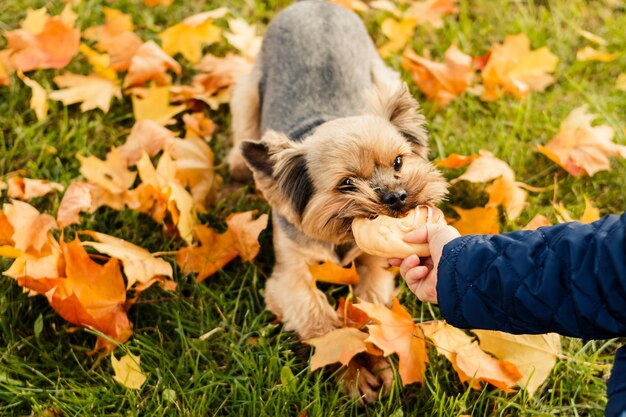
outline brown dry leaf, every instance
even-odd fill
[[[94,195],[96,186],[85,182],[78,181],[72,182],[64,194],[57,212],[57,223],[60,228],[64,228],[72,224],[80,223],[79,213],[84,212],[93,213],[98,207]]]
[[[189,61],[194,64],[198,63],[202,55],[202,49],[203,45],[209,45],[220,41],[221,37],[221,28],[213,24],[213,20],[217,18],[213,12],[205,12],[188,17],[180,23],[165,29],[160,35],[164,51],[171,56],[180,53]],[[229,11],[225,9],[217,9],[222,11],[222,16]]]
[[[554,72],[559,61],[558,57],[551,53],[546,46],[532,51],[530,49],[530,41],[525,33],[520,34],[507,36],[503,44],[497,44],[492,48],[488,62],[482,72],[484,91],[481,99],[485,101],[494,101],[504,92],[509,93],[520,99],[533,91],[542,91],[556,80],[549,73]]]
[[[367,342],[371,342],[377,347],[383,350],[385,356],[396,353],[399,359],[399,372],[403,386],[416,382],[423,383],[426,364],[428,360],[425,343],[425,338],[419,325],[415,324],[409,313],[394,299],[392,309],[361,301],[353,306],[363,311],[378,324],[368,325],[369,335]]]
[[[46,296],[52,308],[67,321],[78,326],[95,329],[103,333],[117,342],[113,343],[106,339],[99,336],[94,352],[103,349],[105,354],[111,352],[118,343],[125,343],[132,334],[132,326],[126,314],[126,290],[118,261],[111,258],[106,264],[100,265],[92,261],[78,240],[68,243],[61,242],[61,248],[65,263],[65,277],[32,278],[27,276],[18,278],[18,284]]]
[[[268,221],[268,214],[261,214],[257,219],[253,219],[253,215],[257,214],[256,210],[232,214],[227,217],[226,222],[228,229],[233,235],[234,244],[242,260],[250,262],[256,257],[260,250],[260,246],[258,239],[261,232],[266,229]]]
[[[173,117],[186,109],[186,105],[170,106],[170,94],[169,87],[159,87],[152,85],[140,94],[133,94],[132,98],[133,112],[137,121],[146,120],[151,120],[161,125],[166,125],[174,123]]]
[[[493,354],[499,359],[513,363],[521,373],[520,386],[526,388],[531,398],[550,374],[561,351],[561,343],[560,336],[555,333],[536,335],[515,335],[496,331],[484,330],[471,330],[480,339],[480,346],[483,350]]]
[[[626,159],[626,146],[613,143],[614,131],[609,125],[591,126],[592,122],[597,116],[587,112],[587,104],[573,110],[560,125],[559,132],[544,146],[538,144],[538,150],[574,176],[592,176],[597,172],[603,170],[610,170],[610,164],[609,157],[619,156]]]
[[[99,40],[96,46],[99,50],[106,52],[109,56],[110,62],[109,64],[111,68],[118,72],[128,70],[131,64],[132,59],[142,45],[142,40],[133,32],[126,31],[117,35]]]
[[[157,276],[162,276],[172,278],[173,272],[171,265],[162,259],[156,257],[147,250],[124,240],[104,234],[92,231],[85,231],[81,233],[86,234],[99,242],[82,242],[82,246],[88,246],[93,248],[97,251],[108,255],[121,261],[127,281],[127,289],[129,289],[137,283],[145,284],[153,278]]]
[[[351,359],[359,353],[366,352],[376,355],[382,355],[382,353],[371,344],[366,341],[368,334],[357,329],[353,328],[339,328],[322,336],[306,340],[303,342],[315,347],[315,352],[311,358],[310,363],[310,370],[314,371],[325,366],[339,362],[343,365],[347,366]]]
[[[13,228],[13,233],[11,238],[14,243],[14,248],[23,252],[28,252],[38,256],[48,241],[48,230],[58,228],[54,218],[47,214],[42,214],[35,208],[27,203],[15,199],[12,203],[3,205],[3,211],[6,218]]]
[[[436,163],[437,166],[449,169],[457,169],[462,167],[470,163],[479,157],[479,155],[475,154],[467,156],[465,155],[461,155],[454,153]]]
[[[195,112],[195,113],[183,115],[183,121],[185,125],[185,138],[199,138],[209,142],[215,129],[215,124],[212,120],[207,118],[202,112]]]
[[[8,49],[0,50],[0,86],[7,86],[11,85],[10,75],[14,72],[14,68],[10,64],[9,58],[13,51]]]
[[[528,224],[521,229],[524,230],[535,230],[539,228],[540,227],[548,226],[552,225],[549,219],[544,216],[540,214],[535,215]]]
[[[64,192],[64,187],[58,183],[45,180],[34,179],[18,177],[12,177],[7,181],[8,187],[7,197],[12,198],[17,198],[23,200],[29,200],[49,194],[55,190],[60,192]]]
[[[328,283],[344,285],[357,285],[359,282],[359,276],[353,262],[349,268],[345,268],[328,261],[320,264],[308,265],[308,268],[314,280]]]
[[[151,120],[140,120],[134,124],[129,135],[124,144],[117,148],[118,154],[125,160],[127,165],[131,166],[135,165],[142,156],[143,152],[152,157],[165,148],[177,134]]]
[[[137,50],[131,60],[130,65],[123,84],[125,88],[133,86],[141,86],[149,81],[153,81],[159,85],[165,85],[170,83],[170,78],[167,74],[167,70],[171,70],[179,75],[182,70],[181,65],[163,51],[154,41],[148,41],[141,45]]]
[[[10,58],[10,63],[14,69],[26,72],[37,69],[60,68],[66,66],[77,53],[80,41],[80,30],[72,28],[73,23],[67,11],[64,15],[52,17],[48,15],[42,26],[40,16],[37,23],[31,21],[27,23],[27,28],[23,28],[5,32],[8,41],[7,48],[14,51]]]
[[[452,44],[445,53],[445,59],[444,63],[438,63],[430,60],[429,58],[417,55],[412,49],[408,48],[403,52],[403,67],[409,70],[413,80],[429,99],[437,103],[439,109],[444,107],[465,91],[471,83],[474,73],[473,63],[472,58],[459,50],[455,44]]]
[[[140,357],[129,353],[118,360],[112,353],[111,356],[111,362],[114,373],[114,380],[126,387],[130,389],[139,390],[145,382],[147,378],[146,375],[141,372],[140,363]]]
[[[619,56],[619,53],[610,53],[597,50],[588,46],[578,50],[576,54],[576,59],[580,61],[591,61],[610,62]]]
[[[557,212],[557,220],[561,223],[577,221],[581,222],[586,224],[591,223],[600,219],[600,213],[598,208],[593,207],[590,200],[585,196],[585,209],[583,214],[580,219],[576,219],[572,217],[568,210],[564,207],[562,203],[553,204],[553,206]]]
[[[456,207],[451,207],[459,214],[460,218],[450,225],[454,227],[458,230],[461,235],[480,234],[500,234],[500,229],[498,211],[497,207],[479,207],[467,210]]]
[[[232,46],[238,50],[246,57],[253,60],[261,49],[262,37],[256,35],[257,29],[256,25],[250,25],[244,20],[240,18],[229,19],[228,22],[230,32],[224,33],[224,36]]]
[[[487,382],[506,392],[514,391],[509,387],[515,386],[522,377],[522,375],[514,364],[510,362],[493,358],[483,351],[475,340],[461,330],[449,325],[443,321],[436,321],[421,324],[424,335],[433,342],[439,354],[445,356],[452,364],[462,382],[469,382],[474,389],[480,389],[480,382]]]
[[[418,24],[423,24],[427,23],[435,28],[439,28],[443,26],[443,16],[457,13],[458,9],[456,5],[457,0],[422,0],[424,1],[413,2],[412,1],[404,16],[418,18]]]
[[[49,94],[50,99],[61,101],[66,105],[81,103],[80,109],[83,112],[99,108],[105,113],[109,111],[110,104],[113,97],[120,99],[122,98],[121,89],[117,80],[113,80],[94,75],[85,76],[71,73],[67,73],[54,77],[54,82],[63,89],[54,91]]]
[[[366,325],[370,320],[369,316],[364,312],[356,308],[351,301],[346,301],[344,297],[340,297],[336,311],[339,319],[343,324],[343,327],[351,327],[359,329]]]
[[[48,105],[47,101],[48,97],[46,90],[37,82],[27,77],[20,71],[18,71],[18,76],[26,85],[32,89],[32,96],[30,102],[30,108],[34,110],[37,118],[40,121],[44,120],[47,116],[48,109]]]

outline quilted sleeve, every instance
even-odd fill
[[[626,212],[621,216],[609,216],[591,224],[569,223],[541,228],[535,231],[523,231],[494,235],[471,235],[456,239],[445,246],[438,268],[437,292],[442,315],[451,324],[458,327],[500,330],[505,332],[527,334],[553,332],[580,338],[609,338],[626,335]]]

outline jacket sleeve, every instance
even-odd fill
[[[591,224],[569,223],[541,228],[535,231],[523,231],[494,235],[473,235],[457,238],[445,246],[438,267],[437,291],[442,316],[455,327],[501,330],[510,333],[535,334],[553,332],[580,338],[611,338],[626,335],[626,212],[621,216],[609,216]]]

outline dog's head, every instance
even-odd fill
[[[419,106],[404,84],[387,95],[379,91],[369,98],[373,114],[336,119],[321,125],[303,142],[293,142],[284,134],[270,131],[265,134],[260,142],[242,142],[242,154],[253,172],[257,185],[274,209],[310,236],[335,243],[344,243],[352,240],[351,225],[354,218],[384,215],[399,217],[419,204],[439,202],[446,194],[446,181],[427,159],[428,147],[427,135],[423,127],[425,118],[418,112]]]

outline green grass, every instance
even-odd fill
[[[371,416],[456,415],[601,416],[605,401],[606,374],[589,364],[609,364],[619,341],[585,341],[564,338],[564,354],[572,359],[559,361],[541,392],[531,399],[524,391],[507,394],[488,386],[477,392],[460,383],[449,362],[431,353],[425,386],[401,387],[397,378],[390,396],[364,409],[342,394],[330,372],[308,372],[309,353],[263,309],[263,287],[273,261],[270,231],[262,235],[262,250],[254,265],[234,262],[202,284],[173,268],[179,287],[175,295],[151,288],[128,313],[136,333],[116,354],[128,351],[141,355],[141,365],[149,379],[140,391],[130,391],[114,382],[109,359],[94,367],[94,359],[86,355],[95,343],[95,335],[85,330],[67,332],[72,327],[51,310],[43,296],[28,298],[11,278],[0,278],[0,416],[45,415],[53,411],[65,416],[125,415],[157,416],[184,415],[298,416],[362,415]],[[599,120],[615,128],[617,142],[626,144],[626,94],[613,88],[618,74],[626,70],[626,53],[610,64],[575,62],[575,51],[587,43],[573,30],[579,26],[610,40],[610,50],[626,52],[626,13],[624,6],[611,8],[608,1],[460,1],[460,15],[445,18],[442,29],[418,28],[413,43],[418,52],[428,48],[434,57],[441,57],[452,41],[471,56],[481,55],[507,34],[527,32],[534,48],[546,45],[561,59],[556,73],[557,83],[546,90],[521,101],[506,97],[488,104],[467,93],[440,112],[413,87],[429,121],[433,159],[455,152],[468,154],[486,148],[513,166],[519,180],[547,190],[529,195],[529,207],[518,220],[503,225],[506,230],[518,229],[540,212],[555,221],[552,200],[562,201],[576,217],[583,213],[585,195],[605,214],[621,213],[626,206],[626,161],[614,160],[612,170],[587,178],[574,179],[534,150],[536,144],[544,143],[556,133],[559,123],[572,109],[586,103]],[[76,106],[67,107],[51,101],[48,119],[39,123],[28,106],[30,91],[18,79],[11,87],[0,87],[0,175],[22,169],[27,177],[50,179],[68,185],[80,176],[76,153],[104,156],[109,148],[123,143],[133,122],[130,100],[116,101],[107,115],[97,110],[82,114]],[[80,228],[112,234],[155,251],[175,250],[180,243],[165,234],[149,217],[130,211],[118,212],[103,208],[93,215],[84,215]],[[139,1],[121,0],[110,4],[133,15],[137,33],[144,39],[154,39],[162,28],[209,7],[204,1],[176,0],[173,6],[150,9]],[[253,187],[246,187],[220,200],[202,220],[218,227],[231,211],[268,207],[255,198]],[[226,2],[235,14],[262,26],[288,1],[259,2],[239,0],[211,2],[210,8]],[[3,0],[0,10],[0,31],[17,28],[28,7],[47,7],[58,14],[63,3],[50,1]],[[449,205],[472,207],[485,202],[484,187],[457,183],[443,209],[450,213]],[[226,106],[215,112],[205,110],[218,126],[213,146],[219,161],[229,148],[230,116]],[[78,12],[82,29],[102,21],[103,0],[83,0]],[[419,321],[431,319],[430,309],[403,290],[400,300]],[[32,202],[42,211],[55,212],[61,197],[55,194]],[[53,89],[52,77],[62,71],[46,70],[29,74],[46,88]],[[379,26],[383,14],[365,16],[376,43],[383,43]],[[87,62],[77,57],[68,68],[79,73],[88,71]],[[346,293],[345,288],[327,287],[327,293],[334,298]],[[227,48],[226,44],[210,46],[210,52],[223,53]],[[397,55],[387,62],[399,70],[401,60]],[[205,341],[199,337],[212,331]],[[0,260],[0,268],[10,264]],[[221,171],[228,181],[227,169]]]

